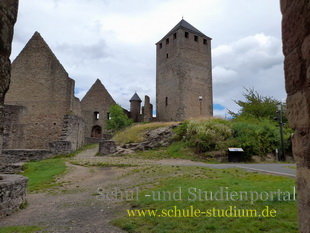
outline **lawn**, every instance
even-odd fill
[[[293,189],[296,180],[288,178],[247,172],[239,169],[215,169],[192,167],[172,167],[170,168],[157,168],[150,171],[141,170],[140,175],[146,177],[150,176],[159,177],[165,173],[167,177],[162,177],[155,187],[146,189],[140,188],[139,199],[131,202],[131,209],[124,213],[124,216],[115,220],[114,224],[129,232],[198,232],[280,232],[298,232],[297,223],[297,206],[293,196]],[[232,217],[218,216],[231,208],[238,211],[247,210],[252,210],[257,212],[256,216],[249,214],[248,217]],[[229,192],[248,193],[248,200],[235,200],[229,198],[225,201],[225,191]],[[212,191],[214,195],[222,189],[223,193],[224,199],[219,198],[210,200],[210,194],[206,200],[204,194]],[[155,216],[148,216],[148,211],[145,217],[140,217],[136,215],[143,210],[156,212]],[[199,215],[191,215],[191,211],[211,212],[213,215],[213,208],[215,208],[215,216],[211,216],[207,213]],[[250,192],[262,194],[262,201],[258,195],[258,201],[250,200]],[[262,211],[267,208],[269,217],[263,217]],[[284,192],[275,194],[271,200],[270,192],[278,192],[278,190]],[[266,199],[266,192],[269,193],[269,200]],[[199,201],[199,189],[201,192],[201,198]],[[128,217],[129,214],[136,216]],[[171,217],[167,216],[169,212]],[[222,211],[217,212],[218,209]]]

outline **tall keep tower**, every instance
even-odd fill
[[[211,38],[205,35],[183,19],[173,28],[173,29],[156,44],[156,106],[157,110],[156,113],[158,121],[178,121],[194,117],[207,117],[213,115],[212,80],[211,49]]]

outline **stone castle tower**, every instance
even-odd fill
[[[173,29],[156,44],[156,96],[157,120],[162,121],[178,121],[190,118],[199,117],[207,117],[213,115],[212,80],[211,49],[211,38],[202,33],[183,19],[173,28]]]
[[[142,119],[140,119],[140,115],[141,103],[142,101],[136,92],[129,101],[130,101],[130,116],[133,120],[134,122],[138,122]]]

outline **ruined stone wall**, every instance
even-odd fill
[[[22,147],[21,142],[23,141],[24,133],[24,125],[20,123],[20,120],[26,110],[25,107],[21,106],[9,105],[4,105],[4,121],[3,142],[3,149],[18,148]]]
[[[102,129],[101,138],[103,133],[107,132],[106,128],[106,124],[108,117],[109,109],[111,105],[115,104],[115,102],[104,86],[102,84],[99,79],[93,84],[93,85],[82,100],[81,103],[83,117],[85,121],[85,137],[92,137],[92,131],[95,126],[98,126]],[[94,113],[98,113],[98,120],[96,114]]]
[[[62,141],[70,141],[71,143],[71,150],[75,150],[82,146],[84,143],[84,135],[85,123],[83,118],[75,115],[66,115],[64,118],[63,126],[63,130],[61,138]]]
[[[28,179],[25,177],[18,175],[1,175],[0,178],[0,204],[1,202],[0,209],[0,218],[10,215],[14,212],[20,209],[20,208],[26,201],[26,192]]]
[[[145,98],[143,109],[143,121],[146,122],[151,122],[153,117],[151,116],[153,116],[152,111],[153,113],[153,107],[151,103],[150,102],[150,97],[146,95]]]
[[[211,44],[211,40],[198,35],[195,41],[195,34],[179,29],[176,33],[165,38],[157,44],[156,85],[156,93],[157,115],[158,120],[162,121],[183,120],[191,117],[212,116],[213,112],[212,87]],[[202,96],[201,104],[200,106],[199,96]],[[188,32],[188,38],[185,37],[185,32]],[[165,42],[168,37],[169,43]]]
[[[310,156],[310,68],[310,4],[309,0],[281,0],[281,10],[283,15],[282,22],[282,28],[283,50],[285,57],[284,67],[285,71],[285,84],[287,95],[287,107],[289,124],[295,131],[293,138],[293,153],[297,163],[297,185],[298,195],[299,217],[299,231],[305,233],[310,232]]]
[[[20,119],[20,124],[24,125],[23,137],[24,139],[16,149],[39,149],[48,148],[48,143],[54,141],[60,140],[63,127],[63,119],[66,114],[78,114],[79,110],[74,95],[74,81],[68,77],[67,73],[49,47],[38,32],[36,32],[12,64],[12,76],[10,89],[7,94],[5,103],[12,105],[24,106],[26,111]]]
[[[13,28],[17,18],[18,4],[18,0],[2,0],[0,3],[0,155],[1,155],[3,140],[3,133],[4,111],[4,99],[7,92],[9,88],[11,72],[11,62],[9,58],[11,53],[11,44],[13,37]]]

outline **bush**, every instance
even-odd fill
[[[245,152],[246,156],[251,157],[249,156],[255,155],[264,156],[268,153],[274,152],[276,148],[280,149],[280,136],[279,127],[276,122],[265,118],[261,118],[257,119],[253,118],[245,118],[233,121],[232,128],[233,132],[233,136],[236,140],[236,144],[234,146],[243,148]],[[290,128],[284,128],[284,132],[285,146],[288,151],[290,150],[291,146],[290,136],[292,132]]]
[[[119,105],[115,104],[113,106],[112,104],[109,110],[110,114],[110,118],[107,122],[107,129],[113,132],[116,132],[121,130],[131,125],[133,122],[132,120],[128,118],[128,117],[124,112],[124,111]]]
[[[230,123],[228,121],[214,118],[215,119],[202,119],[185,121],[181,125],[177,127],[176,132],[179,138],[185,140],[190,147],[195,147],[197,152],[204,152],[214,150],[222,149],[225,144],[226,140],[230,138],[232,134],[232,131],[230,127]]]

